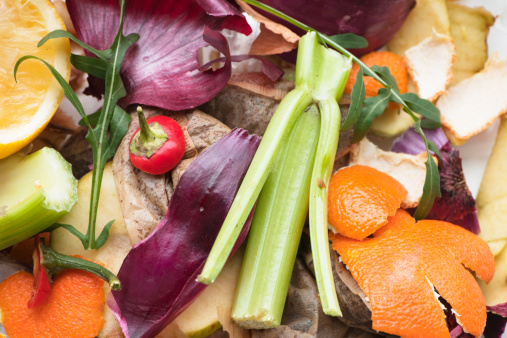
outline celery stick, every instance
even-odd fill
[[[0,192],[0,249],[3,249],[38,233],[47,228],[68,212],[77,201],[77,181],[72,174],[71,167],[58,152],[50,148],[44,148],[25,157],[14,154],[0,161],[0,176],[2,180],[2,188]]]
[[[320,130],[320,116],[316,105],[311,105],[298,119],[290,135],[280,151],[260,194],[251,227],[248,242],[236,292],[232,316],[234,323],[248,328],[263,329],[280,325],[290,280],[308,208],[310,182]]]
[[[340,114],[337,102],[342,95],[352,63],[351,59],[344,56],[319,44],[319,36],[314,32],[309,32],[300,39],[295,77],[296,88],[283,99],[269,124],[268,128],[224,223],[211,251],[202,273],[197,280],[204,283],[211,283],[222,269],[253,205],[268,175],[275,156],[301,112],[313,102],[318,104],[321,115],[321,130],[312,177],[310,192],[310,228],[312,240],[312,251],[314,256],[316,277],[323,309],[326,314],[337,316],[341,315],[330,265],[330,257],[327,234],[327,185],[329,181],[339,136]]]

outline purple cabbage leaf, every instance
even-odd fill
[[[424,129],[424,133],[430,141],[433,141],[439,150],[442,158],[438,160],[438,168],[440,176],[440,183],[441,197],[435,199],[434,205],[426,218],[430,219],[446,221],[460,226],[477,235],[480,231],[476,208],[476,203],[466,183],[459,151],[454,149],[442,131],[439,127],[438,129]],[[413,128],[409,128],[407,131],[394,141],[390,151],[412,154],[415,155],[425,151],[425,146],[419,134],[416,133]]]
[[[251,33],[251,29],[243,16],[235,7],[225,0],[126,0],[126,11],[123,32],[126,35],[137,32],[141,39],[127,51],[121,70],[121,76],[128,94],[118,103],[123,107],[136,103],[149,105],[171,110],[182,110],[195,107],[208,101],[224,88],[231,75],[231,60],[227,41],[218,31],[225,29],[234,30],[247,35]],[[79,39],[97,49],[104,50],[110,46],[118,29],[120,8],[117,0],[67,0],[67,6]],[[198,50],[210,44],[225,56],[224,66],[217,70],[199,71]],[[89,76],[90,85],[86,93],[99,97],[104,91],[104,81]]]
[[[193,161],[182,176],[171,199],[167,213],[157,227],[146,239],[134,246],[125,259],[117,276],[122,284],[122,290],[113,293],[114,301],[110,298],[108,302],[127,338],[154,336],[179,315],[205,289],[206,285],[195,281],[202,269],[234,198],[259,144],[260,138],[241,129],[235,129],[213,145]],[[241,233],[233,249],[233,253],[246,237],[250,223],[252,212]]]

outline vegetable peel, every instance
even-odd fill
[[[422,98],[434,101],[440,96],[445,93],[447,86],[451,83],[453,76],[453,65],[456,59],[456,54],[455,47],[450,37],[433,31],[431,36],[414,46],[405,51],[405,59],[408,71],[417,89],[418,93]]]
[[[225,1],[212,1],[208,0],[164,1],[147,0],[139,2],[127,0],[124,28],[124,34],[135,32],[142,36],[136,45],[127,52],[120,72],[128,95],[119,102],[124,107],[134,103],[151,105],[171,110],[182,110],[195,107],[213,98],[226,84],[231,74],[231,63],[226,39],[218,31],[225,28],[248,34],[252,31],[241,13],[233,6]],[[104,2],[91,0],[68,0],[67,5],[78,36],[84,42],[98,49],[107,49],[113,40],[119,18],[119,8],[117,0],[108,0]],[[210,44],[226,56],[227,60],[222,68],[215,71],[198,71],[199,66],[197,54],[199,49]],[[95,95],[101,95],[100,82],[92,79],[89,92]],[[160,35],[161,30],[165,35]]]
[[[134,246],[125,259],[118,274],[123,286],[122,291],[113,291],[114,301],[108,302],[126,335],[130,337],[145,337],[157,334],[178,315],[203,291],[206,286],[195,281],[203,266],[217,234],[258,145],[259,138],[240,129],[236,129],[206,150],[186,170],[179,182],[172,197],[167,214],[154,231],[145,239]],[[237,249],[245,237],[249,226],[249,220],[242,230],[233,252]],[[139,286],[140,279],[144,285]]]

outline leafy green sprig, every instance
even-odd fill
[[[325,46],[329,46],[349,57],[358,64],[359,70],[351,94],[351,101],[348,115],[341,127],[341,132],[354,126],[353,143],[359,142],[366,134],[370,128],[375,118],[381,116],[390,101],[400,104],[405,112],[414,120],[414,129],[423,139],[427,153],[425,182],[421,199],[414,215],[415,219],[424,219],[430,210],[436,197],[440,197],[440,179],[436,162],[431,153],[433,152],[440,157],[439,149],[432,141],[427,139],[422,128],[434,129],[440,127],[440,111],[429,101],[421,98],[416,94],[412,93],[400,94],[396,81],[387,67],[374,66],[370,68],[347,49],[363,48],[368,45],[367,41],[362,37],[352,34],[346,34],[329,36],[269,6],[254,0],[242,0],[247,3],[272,14],[295,26],[308,32],[315,32]],[[371,77],[381,83],[384,88],[380,88],[376,96],[365,99],[365,91],[363,75]],[[421,119],[418,114],[426,119]]]
[[[120,69],[127,49],[139,40],[139,35],[134,33],[127,36],[123,35],[123,23],[125,11],[125,0],[119,0],[121,11],[118,32],[110,48],[106,50],[98,50],[84,43],[65,30],[56,30],[46,35],[38,44],[38,48],[51,39],[65,37],[70,39],[97,57],[91,57],[71,54],[71,62],[76,68],[89,74],[105,80],[105,89],[103,106],[97,119],[92,123],[86,114],[81,103],[71,87],[52,65],[39,58],[31,55],[24,56],[17,61],[14,70],[15,79],[20,64],[27,59],[37,59],[45,64],[62,87],[65,95],[81,115],[82,121],[88,128],[86,138],[92,147],[93,155],[93,162],[92,183],[88,229],[86,234],[80,233],[73,225],[54,224],[50,230],[62,227],[68,230],[79,238],[86,250],[99,249],[107,240],[113,221],[108,222],[97,239],[95,233],[99,198],[104,168],[107,161],[113,157],[117,147],[127,131],[130,120],[130,116],[117,105],[118,100],[127,94],[120,75]]]

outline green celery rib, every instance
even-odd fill
[[[213,283],[227,261],[235,243],[268,175],[276,155],[280,149],[283,141],[292,129],[299,115],[308,107],[312,100],[308,92],[302,88],[294,89],[281,102],[271,120],[255,155],[219,233],[201,274],[197,277],[197,281],[207,284]]]
[[[315,260],[315,271],[319,293],[325,314],[337,316],[341,315],[331,270],[327,226],[327,186],[331,173],[339,135],[340,113],[337,102],[342,95],[352,64],[352,60],[321,45],[315,32],[309,32],[300,39],[295,77],[296,88],[282,100],[270,123],[262,141],[211,251],[202,273],[196,278],[200,282],[208,284],[214,281],[223,267],[255,201],[268,175],[276,154],[299,116],[312,102],[318,104],[321,115],[321,131],[312,176],[310,191],[310,231],[313,255]]]
[[[240,326],[259,329],[274,327],[280,324],[291,276],[300,240],[308,209],[310,181],[319,137],[320,125],[320,115],[316,105],[312,104],[298,119],[290,135],[280,151],[260,194],[251,227],[244,259],[238,283],[232,314],[233,321]]]

